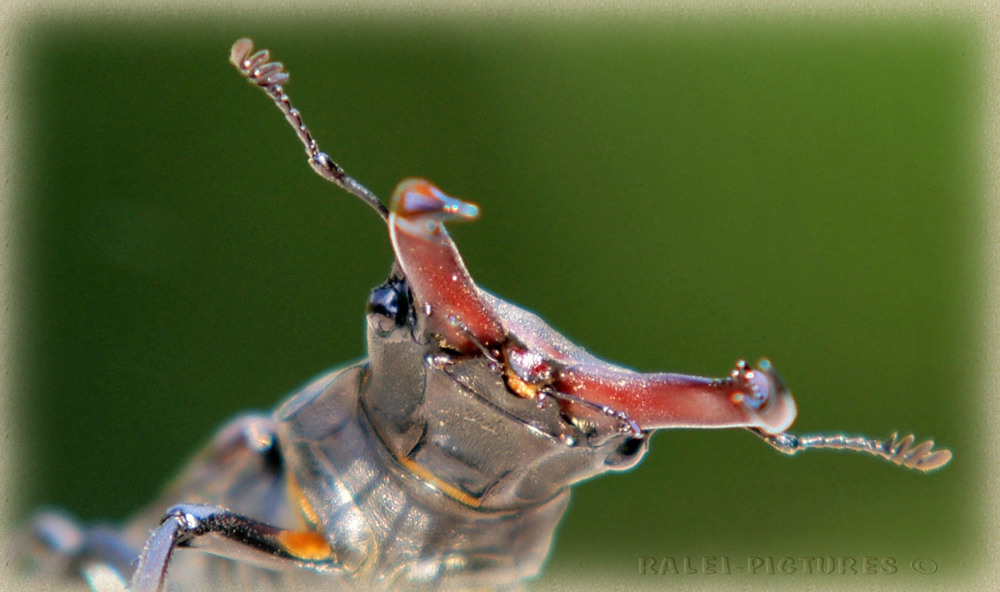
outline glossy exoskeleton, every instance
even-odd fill
[[[752,368],[741,360],[727,376],[716,379],[665,373],[641,374],[598,359],[560,335],[537,316],[484,291],[474,283],[443,223],[477,217],[478,207],[449,196],[424,179],[407,179],[398,185],[388,207],[321,152],[282,88],[289,74],[244,38],[232,47],[231,60],[239,72],[273,99],[304,143],[310,164],[318,174],[368,203],[386,222],[396,261],[386,282],[372,291],[367,304],[368,359],[315,378],[268,415],[243,415],[223,428],[159,501],[120,529],[80,526],[60,512],[42,512],[31,523],[40,571],[85,573],[95,588],[152,592],[179,586],[295,584],[368,589],[512,589],[541,571],[573,485],[601,473],[629,469],[643,457],[652,431],[671,428],[745,428],[785,454],[818,447],[866,452],[925,472],[946,465],[952,454],[928,441],[916,446],[912,435],[881,440],[840,435],[796,436],[786,432],[797,415],[790,391],[767,359]]]

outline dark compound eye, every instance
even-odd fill
[[[398,292],[388,285],[383,285],[374,289],[371,294],[367,307],[368,312],[395,319],[398,311],[398,303],[399,297]]]
[[[617,453],[624,457],[631,457],[640,452],[646,440],[639,438],[629,438],[617,449]]]
[[[367,310],[372,327],[383,333],[391,332],[394,328],[408,324],[411,310],[411,299],[409,287],[404,279],[390,278],[386,283],[373,289],[367,304]]]
[[[605,461],[606,466],[613,470],[624,470],[636,465],[648,448],[648,434],[640,438],[630,437],[625,439],[617,448]]]

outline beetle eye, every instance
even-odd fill
[[[648,439],[647,437],[638,438],[634,437],[627,437],[605,460],[605,465],[612,470],[625,470],[637,464],[647,449]]]
[[[409,288],[405,280],[390,278],[386,283],[373,289],[366,307],[372,327],[385,334],[392,331],[396,327],[408,324],[411,310]]]
[[[396,317],[398,310],[398,293],[388,285],[384,285],[376,288],[372,291],[367,308],[368,312],[392,318]]]
[[[644,443],[644,439],[636,438],[627,438],[617,450],[617,453],[624,457],[631,457],[642,450],[642,447]]]

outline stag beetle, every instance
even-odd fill
[[[296,132],[316,173],[370,205],[386,223],[396,260],[386,282],[372,290],[366,306],[368,359],[318,376],[268,414],[242,416],[222,428],[158,502],[120,529],[81,526],[60,512],[41,512],[30,525],[38,566],[42,571],[83,573],[97,589],[124,589],[158,592],[170,587],[244,583],[353,586],[366,589],[514,589],[541,571],[573,485],[601,473],[632,469],[647,451],[650,433],[668,428],[744,428],[785,454],[820,448],[865,452],[914,470],[931,471],[949,463],[951,452],[895,434],[883,440],[839,434],[797,436],[787,432],[798,412],[792,394],[770,362],[762,359],[755,368],[740,360],[727,376],[717,379],[666,373],[639,373],[602,361],[566,339],[535,315],[477,287],[443,224],[478,217],[478,206],[449,196],[425,179],[406,179],[396,187],[388,207],[322,152],[283,89],[289,73],[264,50],[254,52],[251,40],[239,39],[231,49],[231,62],[243,76],[270,96]]]

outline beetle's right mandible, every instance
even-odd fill
[[[495,353],[505,340],[506,335],[499,317],[470,276],[456,247],[443,225],[447,220],[471,220],[478,216],[479,211],[476,205],[448,196],[433,184],[423,179],[406,179],[398,185],[392,197],[388,226],[395,255],[412,289],[418,314],[424,317],[427,329],[441,337],[443,347],[467,354],[482,350],[489,354]]]

